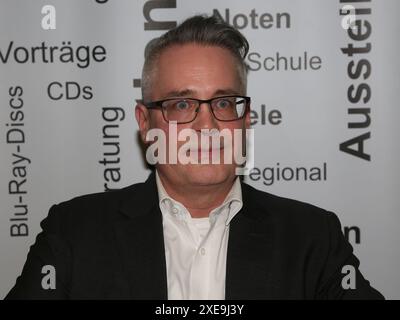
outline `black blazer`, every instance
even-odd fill
[[[21,275],[6,298],[11,299],[167,299],[167,284],[162,221],[154,172],[145,183],[139,183],[117,191],[83,196],[51,207],[48,217],[41,222],[42,231],[37,237],[35,244],[31,247]],[[339,220],[334,214],[308,204],[275,196],[255,189],[242,182],[243,208],[231,222],[228,246],[226,273],[226,299],[382,299],[382,295],[370,286],[358,270],[359,262],[352,252],[352,247],[343,237]],[[343,265],[353,265],[357,270],[356,289],[343,290],[341,283],[344,275],[341,271]],[[44,275],[41,268],[45,265],[53,265],[56,271],[56,288],[44,290],[41,285]]]

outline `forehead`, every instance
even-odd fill
[[[218,90],[225,90],[240,91],[240,86],[238,61],[229,50],[221,47],[197,44],[186,44],[182,45],[174,45],[163,50],[156,63],[154,84],[153,93],[160,98],[167,92],[174,91],[191,90],[195,92],[199,92],[199,95],[217,91]]]

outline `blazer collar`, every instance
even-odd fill
[[[123,196],[119,207],[121,212],[127,216],[131,218],[146,214],[150,211],[154,209],[154,207],[158,207],[158,195],[156,183],[155,173],[153,170],[147,179],[144,183],[134,185],[124,189],[125,192]]]
[[[116,220],[114,225],[117,244],[117,249],[122,261],[122,270],[126,279],[128,279],[130,298],[135,300],[140,299],[148,299],[163,300],[167,299],[167,283],[165,253],[163,234],[162,218],[158,203],[158,198],[154,174],[153,172],[144,184],[130,187],[126,189],[126,195],[124,196],[120,205],[121,219]]]

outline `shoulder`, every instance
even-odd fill
[[[88,210],[89,212],[95,208],[98,211],[100,208],[100,211],[118,206],[124,199],[131,197],[141,190],[144,184],[145,183],[136,183],[121,189],[82,195],[73,198],[62,202],[55,205],[61,210]]]
[[[87,232],[102,232],[102,229],[109,228],[111,223],[120,217],[119,213],[121,205],[128,200],[134,202],[136,197],[143,197],[143,187],[144,183],[137,183],[121,189],[117,190],[82,195],[54,205],[50,208],[48,216],[41,222],[42,229],[52,233],[56,233],[65,235],[72,235],[74,234],[81,235]]]
[[[93,212],[91,211],[100,212],[106,211],[109,209],[113,209],[119,206],[121,202],[134,196],[142,190],[144,183],[136,183],[121,189],[95,193],[87,194],[75,197],[66,201],[64,201],[56,205],[60,210],[65,211],[77,211]]]
[[[293,199],[282,197],[266,192],[257,189],[247,184],[243,184],[244,190],[247,194],[246,200],[253,202],[252,207],[256,209],[258,215],[271,221],[277,229],[281,228],[283,230],[294,234],[299,233],[303,233],[324,235],[333,226],[340,229],[340,221],[334,213],[310,203],[300,201]]]
[[[281,254],[289,254],[288,259],[292,256],[305,258],[313,251],[312,259],[317,260],[323,263],[328,256],[339,252],[343,261],[352,253],[352,248],[343,235],[341,224],[336,214],[312,204],[292,199],[281,197],[265,192],[256,189],[247,185],[245,187],[247,195],[247,199],[254,203],[250,206],[256,212],[252,214],[263,220],[266,232],[271,234],[274,242],[279,244]]]

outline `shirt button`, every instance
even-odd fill
[[[200,254],[203,256],[204,256],[206,252],[205,248],[201,248],[200,250]]]
[[[178,213],[178,209],[175,207],[173,207],[172,210],[173,213],[176,214]]]

